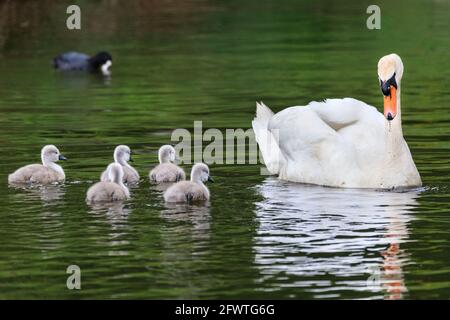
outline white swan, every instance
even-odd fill
[[[124,173],[123,168],[120,164],[114,162],[114,163],[109,164],[106,170],[108,181],[102,181],[95,184],[88,189],[87,194],[86,201],[90,203],[99,202],[107,202],[122,201],[128,199],[130,195],[128,188],[124,185],[123,181],[123,177]]]
[[[190,181],[181,181],[176,183],[168,188],[164,194],[164,198],[166,202],[173,203],[204,201],[209,199],[210,193],[208,189],[203,183],[207,181],[214,182],[212,178],[209,173],[209,169],[207,165],[202,163],[196,163],[192,168]]]
[[[41,158],[42,164],[33,164],[22,167],[18,169],[13,173],[8,176],[8,182],[11,184],[35,183],[46,184],[59,183],[65,181],[65,173],[61,166],[55,163],[60,160],[67,160],[63,155],[61,155],[57,147],[53,145],[45,145],[41,151]]]
[[[271,174],[278,174],[280,179],[298,182],[337,187],[368,188],[421,187],[421,179],[413,160],[408,146],[403,137],[401,122],[400,88],[403,71],[403,64],[398,54],[391,54],[380,58],[378,65],[378,74],[384,98],[384,116],[373,107],[352,98],[336,99],[329,99],[323,102],[312,102],[308,105],[291,107],[275,114],[263,104],[257,104],[257,114],[252,124],[265,163]]]
[[[119,164],[123,167],[123,181],[128,184],[135,183],[139,182],[140,177],[138,173],[132,166],[128,164],[128,160],[129,161],[133,162],[131,155],[131,151],[129,147],[125,145],[119,145],[115,148],[113,157],[115,162]],[[100,180],[104,182],[111,181],[108,178],[107,169],[102,174]]]
[[[154,182],[177,182],[185,179],[185,172],[181,168],[171,162],[174,162],[176,158],[176,152],[173,146],[169,145],[165,145],[160,148],[158,153],[159,165],[158,165],[150,171],[149,176],[150,180]]]

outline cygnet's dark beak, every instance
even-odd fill
[[[64,156],[60,154],[58,158],[58,160],[63,160],[64,161],[68,159]]]
[[[208,174],[208,181],[212,183],[214,183],[214,179],[210,176]]]

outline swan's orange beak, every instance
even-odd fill
[[[389,95],[385,95],[384,98],[384,115],[386,119],[390,121],[394,119],[396,115],[397,111],[396,94],[396,90],[397,90],[392,84],[389,89]]]

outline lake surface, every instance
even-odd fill
[[[450,299],[450,58],[450,3],[445,1],[381,1],[382,29],[371,31],[366,28],[368,1],[168,1],[128,1],[125,6],[115,1],[78,1],[82,9],[82,31],[68,31],[65,27],[67,2],[43,1],[0,2],[0,294],[0,298],[114,298],[196,298]],[[382,99],[376,72],[377,59],[388,53],[398,52],[406,66],[402,84],[403,130],[424,183],[423,188],[401,192],[334,189],[283,182],[260,174],[261,164],[211,164],[211,173],[216,182],[209,185],[213,197],[207,205],[165,206],[161,191],[146,180],[149,169],[156,164],[158,147],[170,142],[171,132],[178,127],[192,131],[194,121],[203,121],[203,129],[250,128],[257,99],[276,110],[330,97],[354,97],[382,109]],[[85,192],[112,159],[112,151],[118,143],[131,146],[142,181],[132,192],[131,200],[109,207],[89,207],[85,202]],[[42,145],[55,143],[69,160],[63,164],[67,178],[65,185],[19,189],[7,186],[7,175],[20,166],[38,161]],[[67,75],[52,71],[50,58],[67,49],[91,53],[106,49],[114,55],[111,78],[77,74]],[[78,265],[82,271],[81,290],[66,289],[67,266]]]

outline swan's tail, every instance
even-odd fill
[[[261,102],[256,102],[256,116],[252,122],[252,126],[255,133],[255,137],[258,144],[265,164],[268,170],[272,174],[278,174],[279,172],[280,161],[282,156],[278,144],[278,136],[277,132],[273,132],[269,131],[268,127],[270,119],[272,118],[274,114],[265,104]]]

